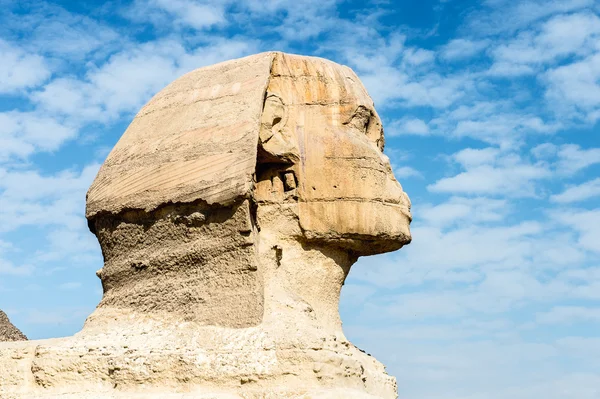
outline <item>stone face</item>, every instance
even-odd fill
[[[279,172],[293,171],[299,184],[295,192],[297,207],[296,211],[303,236],[311,241],[330,241],[332,245],[347,247],[359,255],[366,255],[398,249],[410,240],[409,223],[410,215],[408,198],[393,175],[388,158],[382,153],[384,145],[383,128],[372,101],[358,78],[351,69],[326,60],[278,53],[274,59],[266,99],[278,99],[265,102],[265,115],[273,115],[272,136],[266,143],[262,133],[260,143],[271,155],[268,166],[258,165],[258,186],[270,183],[262,178],[261,173],[265,167],[271,168],[274,161]],[[291,152],[297,155],[295,159],[290,157]],[[265,126],[263,121],[261,134]]]
[[[338,310],[340,290],[351,267],[358,257],[395,250],[410,242],[410,201],[393,175],[387,156],[383,155],[384,137],[380,120],[364,87],[351,69],[323,59],[269,52],[193,71],[170,84],[143,107],[106,160],[88,193],[86,213],[90,228],[100,241],[105,263],[97,273],[103,284],[104,297],[79,334],[69,338],[14,344],[0,344],[0,370],[0,397],[49,398],[60,393],[64,398],[397,398],[396,382],[378,361],[356,348],[344,337]]]
[[[27,340],[27,337],[18,329],[11,323],[7,315],[0,309],[0,341],[22,341]]]

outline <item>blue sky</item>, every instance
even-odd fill
[[[366,85],[383,120],[387,139],[386,149],[397,176],[413,202],[413,243],[395,253],[361,259],[353,268],[342,293],[341,314],[349,339],[381,360],[397,378],[402,399],[567,399],[600,398],[600,34],[600,3],[590,0],[385,1],[287,0],[176,0],[17,2],[0,1],[0,306],[30,338],[65,336],[77,332],[102,295],[95,271],[103,265],[99,247],[84,220],[85,193],[103,160],[140,107],[156,92],[186,71],[221,61],[271,49],[325,57],[352,67]]]

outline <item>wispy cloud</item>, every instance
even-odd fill
[[[35,87],[41,84],[50,77],[51,71],[45,59],[41,56],[37,54],[24,51],[20,47],[0,39],[0,93],[14,93],[20,90]]]
[[[571,186],[559,194],[552,195],[550,199],[555,202],[560,203],[570,203],[582,201],[592,198],[600,196],[600,177],[575,186]]]
[[[484,50],[484,49],[490,45],[489,40],[454,39],[447,43],[441,50],[441,56],[445,59],[451,61],[464,60],[472,57]]]
[[[467,148],[452,155],[453,160],[460,164],[464,171],[454,176],[443,178],[428,186],[428,190],[435,192],[472,194],[477,195],[492,195],[508,197],[533,197],[537,196],[536,184],[541,180],[550,178],[553,174],[545,162],[531,162],[515,153],[503,153],[497,148],[487,148],[479,150]]]
[[[0,114],[0,161],[7,161],[13,158],[26,159],[34,153],[54,151],[61,147],[66,141],[74,139],[78,135],[78,130],[74,127],[69,125],[70,122],[62,123],[60,119],[51,117],[42,113],[9,111]]]
[[[228,2],[200,2],[189,0],[136,0],[132,6],[124,13],[127,17],[137,22],[149,22],[159,29],[163,29],[174,25],[179,28],[188,27],[195,29],[206,29],[226,23],[225,8]]]

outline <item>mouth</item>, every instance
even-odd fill
[[[401,212],[407,219],[409,223],[411,223],[413,219],[410,205],[406,205],[402,202],[382,201],[383,205],[389,206],[395,208]]]

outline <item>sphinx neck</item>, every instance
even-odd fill
[[[268,325],[272,328],[286,328],[290,326],[341,333],[341,322],[338,309],[341,288],[352,264],[357,260],[351,253],[333,246],[305,243],[298,231],[288,231],[280,226],[297,226],[286,209],[259,208],[259,217],[263,223],[260,231],[254,222],[248,200],[230,208],[204,209],[196,205],[168,207],[151,214],[127,214],[96,220],[95,229],[105,257],[104,267],[98,274],[103,284],[104,296],[96,311],[88,320],[85,327],[112,325],[120,321],[129,324],[146,318],[170,323],[191,322],[200,325],[240,328]],[[276,218],[267,222],[267,215],[272,215]]]
[[[305,243],[292,239],[280,239],[276,234],[262,233],[259,242],[259,253],[260,265],[264,281],[264,314],[263,323],[267,325],[279,325],[283,324],[301,329],[320,330],[342,335],[342,325],[339,313],[340,292],[351,266],[357,259],[347,251],[333,247]]]
[[[94,225],[105,259],[104,266],[98,273],[104,289],[103,299],[85,326],[124,322],[131,324],[145,318],[169,323],[192,322],[198,325],[206,325],[241,328],[259,325],[263,317],[263,281],[260,275],[255,246],[255,234],[251,225],[249,204],[247,200],[227,208],[209,208],[201,204],[171,205],[149,213],[139,211],[97,218]]]

